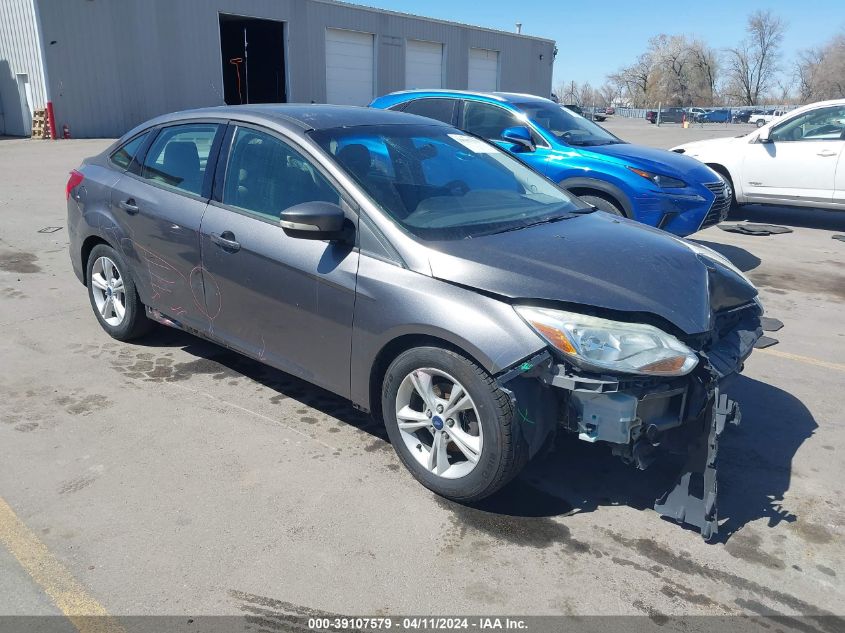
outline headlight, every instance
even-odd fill
[[[663,376],[678,376],[687,374],[696,366],[698,359],[692,351],[675,337],[647,324],[635,324],[620,322],[564,311],[526,306],[515,306],[516,311],[539,335],[576,365],[588,370],[605,370],[615,372]]]
[[[629,166],[627,168],[634,173],[650,181],[659,187],[664,188],[684,188],[688,186],[684,181],[671,177],[650,172]]]

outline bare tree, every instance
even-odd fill
[[[739,46],[726,50],[727,66],[731,90],[741,101],[745,105],[755,105],[771,86],[779,67],[780,49],[786,27],[785,22],[771,12],[758,10],[749,16],[746,29],[747,37]]]
[[[845,97],[845,32],[835,36],[827,43],[819,48],[802,51],[799,55],[796,65],[795,72],[801,101],[805,102],[824,99],[841,98]]]
[[[718,52],[700,39],[693,39],[689,45],[690,64],[694,67],[697,82],[694,89],[697,96],[696,103],[700,105],[714,105],[717,91],[717,82],[720,69],[720,62]]]
[[[652,82],[655,72],[655,64],[649,52],[640,55],[632,65],[622,68],[608,77],[609,81],[618,85],[623,86],[628,100],[632,106],[637,107],[648,105],[652,90]]]

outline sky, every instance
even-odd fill
[[[783,47],[783,60],[789,64],[798,51],[822,44],[836,33],[845,29],[845,0],[771,0],[764,2],[749,0],[695,0],[689,1],[627,0],[351,0],[355,3],[513,32],[516,22],[522,22],[522,33],[556,40],[559,51],[554,68],[553,87],[568,81],[589,82],[596,88],[604,82],[606,75],[631,62],[646,49],[649,38],[660,33],[697,35],[718,49],[733,46],[743,39],[747,15],[757,9],[770,9],[788,22]]]

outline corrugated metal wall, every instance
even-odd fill
[[[445,88],[466,88],[469,47],[501,50],[500,89],[546,95],[550,94],[554,43],[547,40],[441,22],[321,0],[121,0],[35,0],[39,3],[52,97],[59,127],[68,123],[73,136],[117,136],[138,123],[159,114],[180,109],[223,104],[218,12],[283,21],[286,26],[288,100],[300,102],[324,102],[326,98],[325,29],[331,27],[375,33],[376,94],[405,88],[405,39],[410,38],[444,43]]]
[[[45,104],[42,69],[38,41],[36,35],[36,23],[33,0],[1,0],[0,5],[0,134],[13,135],[28,135],[32,120],[23,112],[17,74],[27,74],[32,99],[31,108],[36,109],[43,108]]]

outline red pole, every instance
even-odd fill
[[[57,136],[54,113],[52,101],[47,101],[46,107],[49,125],[51,139],[56,140]]]

